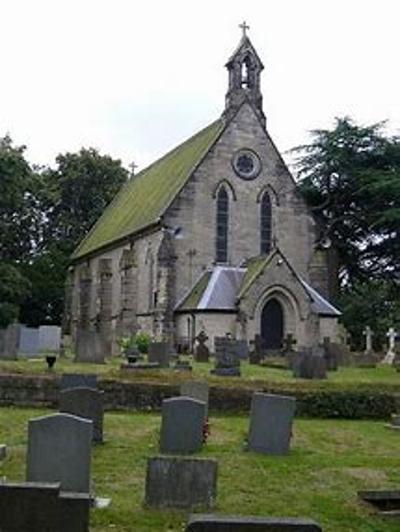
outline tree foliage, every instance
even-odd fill
[[[383,132],[384,122],[368,126],[358,126],[350,118],[336,118],[335,127],[331,130],[316,130],[312,132],[312,143],[293,149],[298,157],[297,161],[301,189],[324,230],[324,236],[329,237],[338,253],[340,273],[345,284],[373,278],[378,279],[388,279],[400,274],[400,139],[386,137]]]

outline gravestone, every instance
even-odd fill
[[[10,325],[5,329],[0,329],[0,359],[5,360],[15,360],[17,357],[18,348],[20,332],[21,325],[15,323]]]
[[[235,340],[228,336],[223,337],[215,337],[214,342],[215,349],[215,353],[216,357],[223,356],[227,354],[233,355],[240,359],[247,359],[249,354],[249,350],[248,345],[246,340]]]
[[[304,348],[298,352],[293,361],[293,375],[295,378],[312,379],[327,379],[326,361],[321,348],[305,349]]]
[[[296,402],[295,398],[282,396],[260,393],[254,393],[252,398],[250,418],[250,423],[248,443],[248,450],[275,455],[282,455],[287,454],[289,450],[293,419],[295,411]]]
[[[234,516],[203,514],[194,514],[189,516],[189,520],[185,532],[322,532],[322,528],[315,522],[311,520],[298,518],[284,518],[270,517],[248,516]]]
[[[191,398],[196,399],[205,403],[205,416],[208,416],[209,390],[209,385],[207,381],[196,381],[188,380],[181,384],[180,390],[181,396],[186,396]]]
[[[61,341],[61,328],[58,326],[45,325],[39,327],[39,348],[40,352],[44,352],[57,353],[60,351]]]
[[[37,356],[40,354],[39,329],[37,328],[26,327],[25,325],[21,325],[20,330],[19,342],[18,349],[18,355],[28,356]]]
[[[148,359],[148,363],[157,363],[160,368],[169,368],[169,355],[170,347],[167,342],[153,342],[149,344]]]
[[[249,363],[252,364],[259,364],[261,361],[263,357],[263,342],[261,336],[257,334],[254,339],[249,343],[253,346],[253,350],[249,352]]]
[[[91,444],[92,438],[92,421],[67,414],[54,414],[29,420],[28,429],[27,476],[27,481],[34,482],[60,482],[62,491],[68,491],[84,493],[89,493],[90,489]]]
[[[86,494],[76,494],[60,493],[60,483],[34,483],[0,483],[0,531],[5,532],[87,532],[89,528],[90,497]]]
[[[203,329],[195,339],[197,340],[198,344],[196,347],[195,352],[195,360],[198,362],[208,362],[210,353],[208,348],[205,344],[205,343],[208,339],[208,337]]]
[[[323,355],[325,359],[326,363],[326,367],[328,371],[337,371],[338,367],[338,360],[336,354],[336,350],[331,348],[331,344],[330,337],[324,337],[323,342]]]
[[[60,412],[91,420],[93,423],[93,431],[92,436],[95,443],[103,443],[103,425],[104,411],[103,400],[104,392],[96,389],[84,387],[76,387],[61,391],[59,397],[59,408]]]
[[[192,509],[212,509],[215,504],[217,493],[217,464],[216,460],[161,457],[148,458],[146,479],[145,500],[145,506],[161,508]]]
[[[219,349],[215,355],[215,368],[209,373],[219,376],[241,376],[240,367],[240,359],[236,354],[224,349]]]
[[[363,332],[363,334],[365,337],[365,354],[369,354],[373,352],[372,343],[372,338],[374,334],[370,326],[366,326]]]
[[[6,458],[7,452],[7,446],[4,444],[0,444],[0,460],[4,460]]]
[[[388,349],[384,358],[381,362],[390,365],[394,363],[396,357],[395,346],[396,338],[397,334],[394,328],[392,327],[391,327],[386,335],[388,339]]]
[[[200,451],[203,443],[203,427],[205,416],[206,406],[204,402],[187,397],[177,397],[163,400],[162,407],[162,416],[160,440],[160,451],[163,453],[178,453],[185,454]]]
[[[97,389],[97,374],[91,374],[65,373],[61,375],[60,386],[60,391],[67,389],[82,387],[88,388]]]

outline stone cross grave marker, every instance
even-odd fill
[[[93,442],[98,443],[103,443],[103,425],[104,411],[103,400],[104,392],[96,389],[85,387],[77,387],[63,390],[61,390],[59,398],[59,408],[60,412],[91,420],[93,423]]]
[[[203,443],[203,428],[206,408],[206,404],[201,401],[187,397],[181,396],[163,400],[162,407],[162,418],[160,440],[160,451],[163,453],[178,453],[185,454],[200,451]]]
[[[169,356],[169,344],[166,342],[153,342],[149,344],[148,359],[148,363],[158,363],[160,368],[168,368],[170,363]]]
[[[296,402],[295,398],[282,396],[260,393],[254,393],[252,398],[250,420],[250,425],[248,443],[249,450],[257,452],[275,455],[283,455],[289,453],[293,419],[295,411]]]
[[[208,362],[210,353],[208,348],[205,344],[205,343],[208,339],[208,337],[203,329],[197,336],[196,339],[198,343],[198,344],[195,349],[195,360],[198,362]]]
[[[182,383],[180,389],[181,396],[186,396],[191,398],[196,399],[205,403],[205,416],[208,416],[209,390],[209,385],[207,381],[195,381],[189,380]]]
[[[88,388],[97,389],[97,374],[75,374],[65,373],[61,375],[60,386],[60,391],[73,388],[79,387],[83,387]]]
[[[27,482],[60,482],[62,491],[89,493],[90,487],[91,452],[92,432],[92,421],[67,414],[55,414],[30,420],[28,424]]]
[[[388,350],[382,362],[386,364],[391,365],[393,364],[396,356],[395,347],[396,338],[397,334],[394,328],[390,327],[386,335],[388,339]]]
[[[372,337],[374,333],[370,327],[371,326],[366,326],[364,331],[363,334],[365,337],[366,345],[365,350],[365,354],[368,354],[372,352]]]
[[[215,504],[217,493],[217,460],[211,460],[163,457],[148,458],[145,494],[145,504],[150,507],[186,509],[212,509]]]

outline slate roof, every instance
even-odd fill
[[[117,241],[121,240],[158,222],[166,210],[186,183],[190,177],[224,129],[225,123],[222,119],[218,119],[139,173],[124,186],[104,212],[72,255],[72,259],[75,260]]]

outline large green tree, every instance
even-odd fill
[[[383,123],[366,126],[358,126],[350,118],[336,118],[335,127],[331,130],[316,130],[311,133],[312,139],[309,144],[295,148],[301,188],[317,218],[321,223],[323,236],[331,240],[338,257],[338,271],[343,283],[347,284],[370,279],[388,279],[400,275],[400,143],[398,138],[385,136]]]

